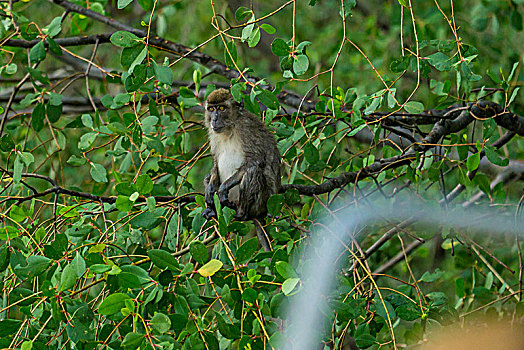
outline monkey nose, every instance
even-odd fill
[[[212,122],[211,124],[213,131],[218,132],[222,131],[225,127],[225,124],[222,122],[221,122],[215,121],[217,122]]]

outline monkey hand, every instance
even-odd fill
[[[246,221],[249,219],[247,214],[243,209],[242,207],[238,207],[236,210],[236,212],[234,218],[239,221]]]
[[[217,191],[217,187],[212,183],[210,183],[206,186],[205,191],[205,201],[208,206],[213,206],[214,204],[214,198],[213,200],[214,195]]]
[[[210,220],[214,217],[216,217],[216,213],[214,209],[210,208],[205,208],[202,212],[201,214],[205,219]]]
[[[221,186],[217,193],[218,195],[219,200],[222,206],[226,206],[233,209],[236,209],[236,205],[229,200],[229,189],[225,188],[222,187],[224,186]]]

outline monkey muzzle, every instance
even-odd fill
[[[213,113],[211,120],[211,126],[214,132],[220,133],[221,132],[226,128],[226,124],[224,122],[223,118],[222,118],[217,114],[219,113]]]

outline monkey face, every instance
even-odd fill
[[[232,112],[228,104],[217,104],[213,105],[207,105],[206,110],[206,118],[210,128],[215,132],[219,133],[223,132],[228,129],[232,123]]]

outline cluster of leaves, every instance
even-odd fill
[[[460,25],[460,39],[435,27],[450,25],[434,4],[414,4],[416,28],[407,27],[379,33],[382,19],[390,19],[390,28],[397,26],[401,5],[408,14],[407,2],[377,2],[375,15],[363,15],[353,1],[338,2],[257,2],[256,7],[228,9],[216,17],[214,5],[184,2],[165,4],[150,0],[117,0],[117,11],[111,12],[107,1],[74,2],[82,9],[69,11],[43,0],[0,3],[4,18],[0,26],[2,42],[2,122],[0,128],[1,189],[0,270],[3,276],[0,309],[0,348],[45,349],[67,348],[92,349],[261,349],[282,347],[287,305],[299,294],[306,279],[301,268],[316,261],[303,261],[302,253],[321,216],[335,215],[338,208],[349,204],[341,198],[342,188],[308,197],[302,189],[351,173],[356,175],[351,206],[378,194],[391,197],[406,188],[431,202],[461,185],[465,189],[458,202],[479,194],[492,203],[513,209],[510,201],[522,194],[501,182],[492,183],[492,173],[481,169],[481,158],[501,168],[524,156],[522,138],[500,147],[502,130],[491,115],[450,134],[438,146],[369,175],[361,170],[392,157],[401,157],[433,129],[436,121],[422,119],[430,108],[466,110],[472,102],[488,99],[521,116],[524,107],[518,97],[522,63],[514,50],[522,37],[521,1],[477,4],[474,26]],[[322,340],[326,347],[339,348],[350,335],[360,348],[377,348],[397,342],[413,344],[423,339],[432,325],[449,325],[471,311],[523,316],[523,302],[513,302],[518,290],[518,248],[512,244],[495,246],[493,254],[473,248],[477,243],[451,227],[430,228],[413,226],[403,231],[410,233],[389,239],[377,253],[367,257],[368,268],[354,267],[354,255],[347,250],[340,259],[343,272],[319,312],[326,315]],[[276,136],[283,163],[283,191],[269,198],[265,229],[274,250],[261,252],[251,223],[234,221],[234,211],[217,203],[217,219],[208,222],[200,215],[205,206],[201,182],[211,165],[201,121],[201,107],[207,95],[219,84],[230,87],[233,98],[262,119]],[[210,38],[211,22],[220,28],[216,41],[201,50],[213,56],[184,54],[200,64],[189,65],[165,48],[150,43],[154,31],[170,40],[187,31],[183,44],[203,42]],[[425,244],[411,252],[410,263],[395,264],[377,283],[369,274],[404,250],[404,240],[434,239],[447,258],[433,258],[442,270],[428,271],[432,258]],[[312,103],[307,95],[286,106],[287,89],[314,91],[309,78],[314,76],[318,91]],[[105,33],[91,44],[72,49],[61,39]],[[360,244],[366,250],[384,234],[384,226],[372,225]],[[83,71],[64,74],[63,63],[82,56]],[[477,31],[485,31],[497,21],[493,36],[480,43]],[[363,50],[352,52],[342,22]],[[119,30],[109,32],[93,15],[102,16]],[[455,4],[455,16],[469,10],[468,4]],[[126,27],[125,23],[145,27],[150,35]],[[399,29],[413,44],[399,43]],[[337,60],[336,68],[316,75]],[[276,63],[276,69],[268,69],[266,61]],[[167,18],[181,27],[169,27]],[[252,78],[253,71],[267,79]],[[223,64],[212,57],[223,57]]]

